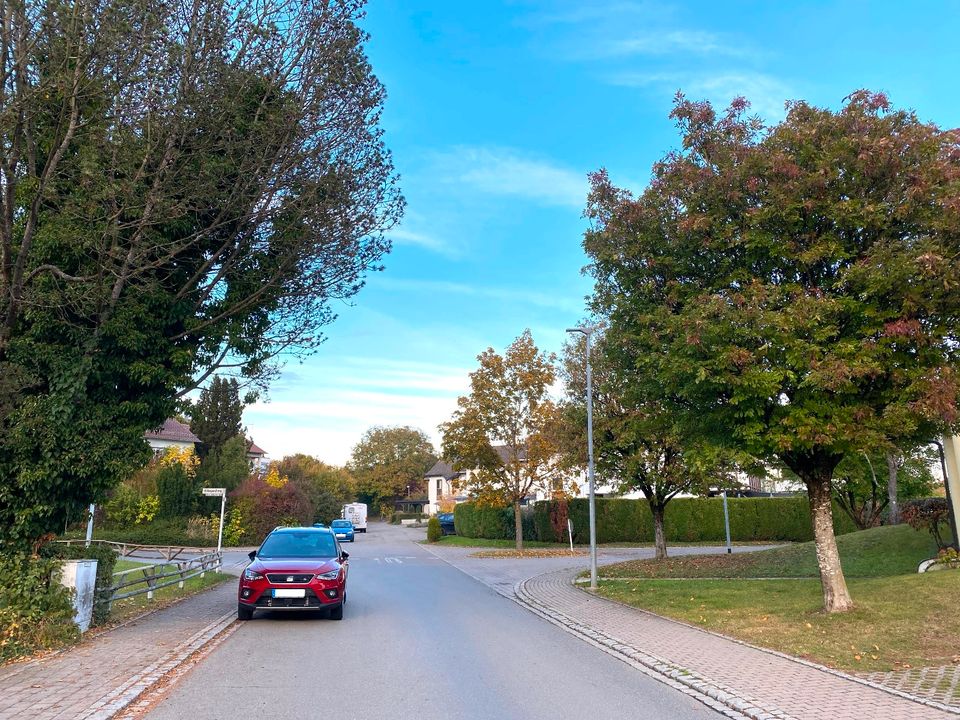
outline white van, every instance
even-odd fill
[[[367,505],[363,503],[351,503],[343,506],[342,513],[343,518],[349,520],[353,524],[355,532],[365,533],[367,526]]]

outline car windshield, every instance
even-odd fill
[[[352,522],[336,520],[332,522],[332,528],[348,528],[352,527]]]
[[[301,532],[281,532],[273,533],[266,538],[258,553],[259,557],[278,559],[291,558],[332,558],[337,556],[336,544],[332,535],[326,532],[318,532],[305,531]]]

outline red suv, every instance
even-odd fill
[[[275,610],[324,610],[329,617],[341,621],[346,600],[346,585],[348,570],[347,553],[341,549],[333,532],[327,527],[285,527],[275,529],[266,538],[258,550],[250,553],[251,562],[241,575],[238,596],[238,619],[250,620],[256,609]]]

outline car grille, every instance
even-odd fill
[[[312,574],[292,573],[268,573],[266,576],[269,582],[273,584],[302,584],[309,583],[313,576]]]
[[[275,598],[271,597],[270,591],[266,590],[256,601],[256,608],[312,608],[321,607],[325,605],[317,596],[312,589],[306,589],[305,598]]]

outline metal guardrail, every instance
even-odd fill
[[[209,551],[209,548],[174,545],[154,545],[98,540],[89,541],[96,544],[109,546],[116,550],[121,557],[143,557],[142,553],[148,553],[150,557],[158,556],[167,561],[171,561],[185,554],[203,554]],[[56,541],[63,544],[72,545],[86,544],[85,539],[69,539]]]
[[[214,552],[190,559],[171,562],[164,562],[121,571],[114,573],[111,589],[111,602],[146,593],[148,599],[152,599],[155,590],[175,584],[182,588],[185,580],[198,576],[202,576],[208,571],[218,570],[222,565],[222,553]]]

